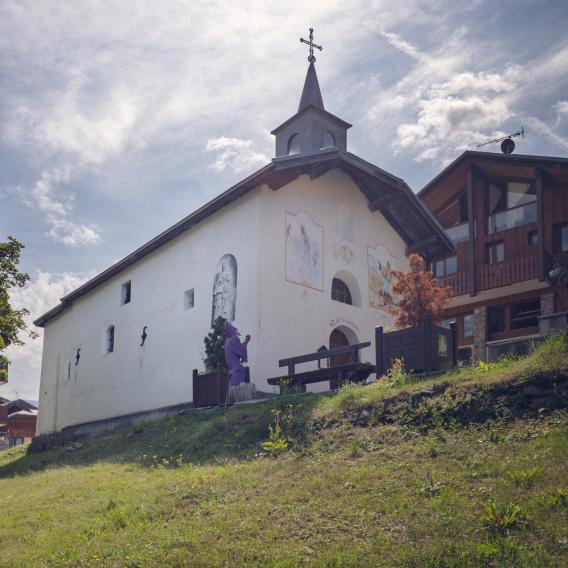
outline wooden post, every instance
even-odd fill
[[[427,371],[431,370],[432,364],[431,358],[432,346],[432,317],[429,315],[424,317],[422,324],[423,330],[423,338],[424,342],[423,349],[424,349],[423,358],[425,369],[422,371]]]
[[[537,208],[537,240],[538,238],[537,246],[537,277],[539,281],[544,281],[545,277],[544,258],[544,217],[543,194],[543,183],[542,179],[543,177],[541,169],[536,169],[536,186]]]
[[[196,379],[198,375],[198,371],[197,369],[193,369],[192,374],[192,401],[195,406],[196,394]]]
[[[352,363],[357,362],[358,362],[358,347],[355,345],[353,345],[350,352],[350,358]]]
[[[458,345],[457,326],[455,321],[450,324],[450,328],[452,340],[452,354],[453,368],[457,367],[457,353]]]
[[[383,326],[379,326],[375,328],[375,343],[376,363],[375,367],[377,378],[381,377],[384,373],[383,358]]]
[[[468,218],[468,230],[469,234],[468,243],[468,287],[470,296],[476,296],[476,284],[475,279],[476,275],[475,264],[475,244],[476,240],[475,229],[474,206],[473,189],[474,182],[473,179],[473,167],[471,163],[467,167],[467,196]]]
[[[288,365],[288,370],[289,378],[292,378],[295,373],[294,374],[295,369],[295,365],[293,362],[289,362]]]

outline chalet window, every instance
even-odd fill
[[[332,300],[333,300],[347,304],[352,305],[352,299],[350,291],[346,284],[341,279],[337,278],[333,278],[332,283],[332,287],[331,296]]]
[[[435,261],[431,264],[431,271],[434,276],[442,276],[455,273],[457,272],[457,256],[446,257],[446,258]]]
[[[121,285],[121,303],[122,305],[130,303],[131,299],[131,281],[129,281]]]
[[[463,337],[474,337],[474,318],[473,314],[465,314],[463,317]]]
[[[539,298],[520,303],[512,304],[510,308],[510,329],[518,329],[538,326],[538,317],[540,314],[540,299]]]
[[[193,288],[184,292],[184,308],[185,310],[194,308],[194,290]]]
[[[438,213],[437,217],[444,228],[447,229],[461,224],[467,222],[468,218],[467,201],[467,197],[465,193],[447,205],[444,209]]]
[[[538,317],[540,314],[540,297],[512,304],[489,307],[487,311],[487,319],[489,336],[505,332],[513,332],[510,336],[519,335],[514,333],[517,330],[521,330],[538,327]]]
[[[106,352],[109,353],[113,352],[114,350],[115,328],[114,325],[110,325],[107,329],[106,334]]]
[[[488,234],[536,221],[536,189],[533,183],[513,181],[507,182],[490,182],[487,190]]]
[[[506,328],[506,313],[505,306],[494,306],[487,309],[487,322],[489,334],[504,332]]]
[[[564,224],[555,225],[553,228],[553,244],[554,252],[557,253],[561,252],[568,251],[568,223],[562,223]]]
[[[486,245],[486,264],[492,264],[504,261],[504,244],[503,240],[498,242],[492,243]]]
[[[528,232],[528,245],[537,245],[538,243],[538,232],[535,230]]]

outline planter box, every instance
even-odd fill
[[[228,381],[226,372],[219,370],[201,374],[198,373],[197,369],[193,369],[193,403],[194,407],[210,406],[219,405],[225,405],[227,394]]]
[[[392,366],[393,359],[402,359],[407,370],[413,372],[426,372],[439,371],[455,367],[457,363],[457,341],[455,324],[451,325],[449,329],[431,324],[431,319],[425,319],[421,325],[384,334],[382,327],[376,327],[375,335],[377,377],[385,374]]]

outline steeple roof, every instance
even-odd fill
[[[299,113],[310,105],[322,110],[325,110],[317,76],[313,60],[310,61],[304,85],[298,110]]]

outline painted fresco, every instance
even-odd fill
[[[323,227],[314,223],[307,213],[301,212],[295,215],[286,212],[286,243],[285,276],[286,280],[319,290],[323,290]]]
[[[214,278],[212,302],[212,314],[211,325],[217,317],[221,316],[227,320],[234,321],[235,317],[236,305],[237,279],[237,263],[235,257],[231,254],[226,254],[218,261],[217,270]]]
[[[388,250],[382,245],[378,245],[374,247],[368,246],[368,271],[369,293],[369,300],[370,306],[381,309],[386,309],[396,303],[396,296],[393,290],[393,280],[391,276],[391,270],[398,269],[398,259],[390,254]]]

